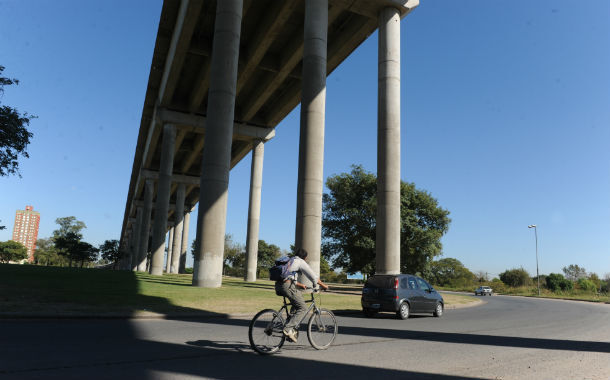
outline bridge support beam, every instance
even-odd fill
[[[136,271],[139,263],[139,251],[141,231],[141,226],[143,222],[143,213],[144,211],[142,206],[136,208],[136,219],[135,223],[133,227],[133,232],[131,241],[132,249],[132,253],[130,265],[129,270]]]
[[[210,73],[210,81],[207,110],[208,110],[205,142],[203,153],[200,186],[201,191],[197,224],[197,248],[195,264],[198,268],[194,269],[193,285],[210,288],[220,287],[222,283],[222,276],[229,176],[234,118],[238,62],[243,4],[243,0],[217,0],[217,6]]]
[[[246,249],[246,266],[245,281],[252,282],[256,281],[257,275],[257,259],[259,235],[261,195],[263,167],[264,149],[264,142],[260,140],[253,141],[250,188]]]
[[[185,184],[178,184],[176,194],[176,204],[174,214],[175,215],[173,231],[173,241],[171,258],[168,258],[168,273],[178,273],[181,253],[182,251],[183,224],[184,218]]]
[[[174,231],[175,227],[170,227],[169,230],[166,235],[168,235],[168,242],[166,252],[167,250],[167,255],[164,269],[165,273],[170,273],[171,262],[173,253],[173,251]]]
[[[297,204],[295,242],[296,248],[305,248],[308,253],[307,261],[315,273],[319,275],[320,269],[321,222],[322,206],[324,143],[326,82],[327,58],[328,10],[328,0],[307,0],[305,5],[304,40],[300,126],[299,160],[297,194]],[[307,285],[311,283],[306,277],[298,280]]]
[[[155,206],[155,215],[152,236],[152,254],[150,272],[153,275],[162,275],[163,271],[165,247],[165,239],[167,232],[167,219],[169,206],[171,182],[173,167],[176,133],[176,129],[174,125],[166,123],[163,127],[163,134],[161,158]]]
[[[376,274],[395,274],[400,273],[400,125],[400,13],[398,9],[389,7],[380,11],[379,18],[378,75],[378,116],[377,201],[376,260]]]
[[[188,247],[188,240],[190,224],[190,218],[191,210],[189,209],[184,215],[183,230],[181,248],[180,254],[179,263],[178,273],[182,274],[186,273],[186,259]]]
[[[137,270],[141,272],[145,272],[147,268],[147,258],[149,239],[149,235],[152,210],[152,203],[154,188],[154,184],[153,180],[146,179],[145,183],[144,196],[144,203],[142,221],[140,231],[138,254],[138,261]]]

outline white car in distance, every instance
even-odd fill
[[[493,289],[488,286],[481,286],[475,290],[475,295],[487,296],[486,295],[492,296],[493,291],[491,290]]]

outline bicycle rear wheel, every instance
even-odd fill
[[[249,324],[249,339],[252,349],[260,354],[265,355],[275,353],[281,348],[284,343],[285,339],[283,332],[284,321],[280,314],[276,311],[271,309],[265,309],[256,314]]]
[[[309,320],[307,328],[307,335],[310,343],[315,349],[322,350],[327,349],[333,342],[338,332],[338,326],[334,315],[330,310],[324,309],[320,309],[319,313],[315,312],[312,315]]]

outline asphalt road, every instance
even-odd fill
[[[328,351],[316,351],[310,346],[303,330],[297,344],[287,343],[279,354],[267,357],[259,356],[249,348],[247,334],[248,320],[213,318],[194,320],[97,320],[87,319],[65,320],[0,320],[0,379],[174,379],[209,378],[227,379],[240,378],[324,379],[328,378],[365,379],[385,378],[470,379],[477,378],[512,379],[610,379],[610,306],[580,302],[494,296],[485,298],[486,303],[480,306],[446,311],[443,317],[416,316],[404,321],[396,319],[393,314],[382,314],[370,320],[357,315],[339,316],[339,334],[335,343]]]

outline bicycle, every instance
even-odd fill
[[[284,328],[291,316],[288,307],[292,305],[283,296],[283,305],[279,310],[265,309],[258,312],[251,321],[249,325],[249,339],[251,347],[258,353],[264,355],[268,355],[278,352],[285,342],[286,337],[283,333]],[[307,325],[307,336],[310,343],[316,350],[323,350],[328,348],[333,342],[338,332],[338,326],[334,314],[328,309],[319,308],[316,304],[314,294],[320,292],[315,290],[311,294],[311,300],[304,301],[311,304],[296,325],[297,337],[298,340],[298,329],[302,321],[313,311]]]

